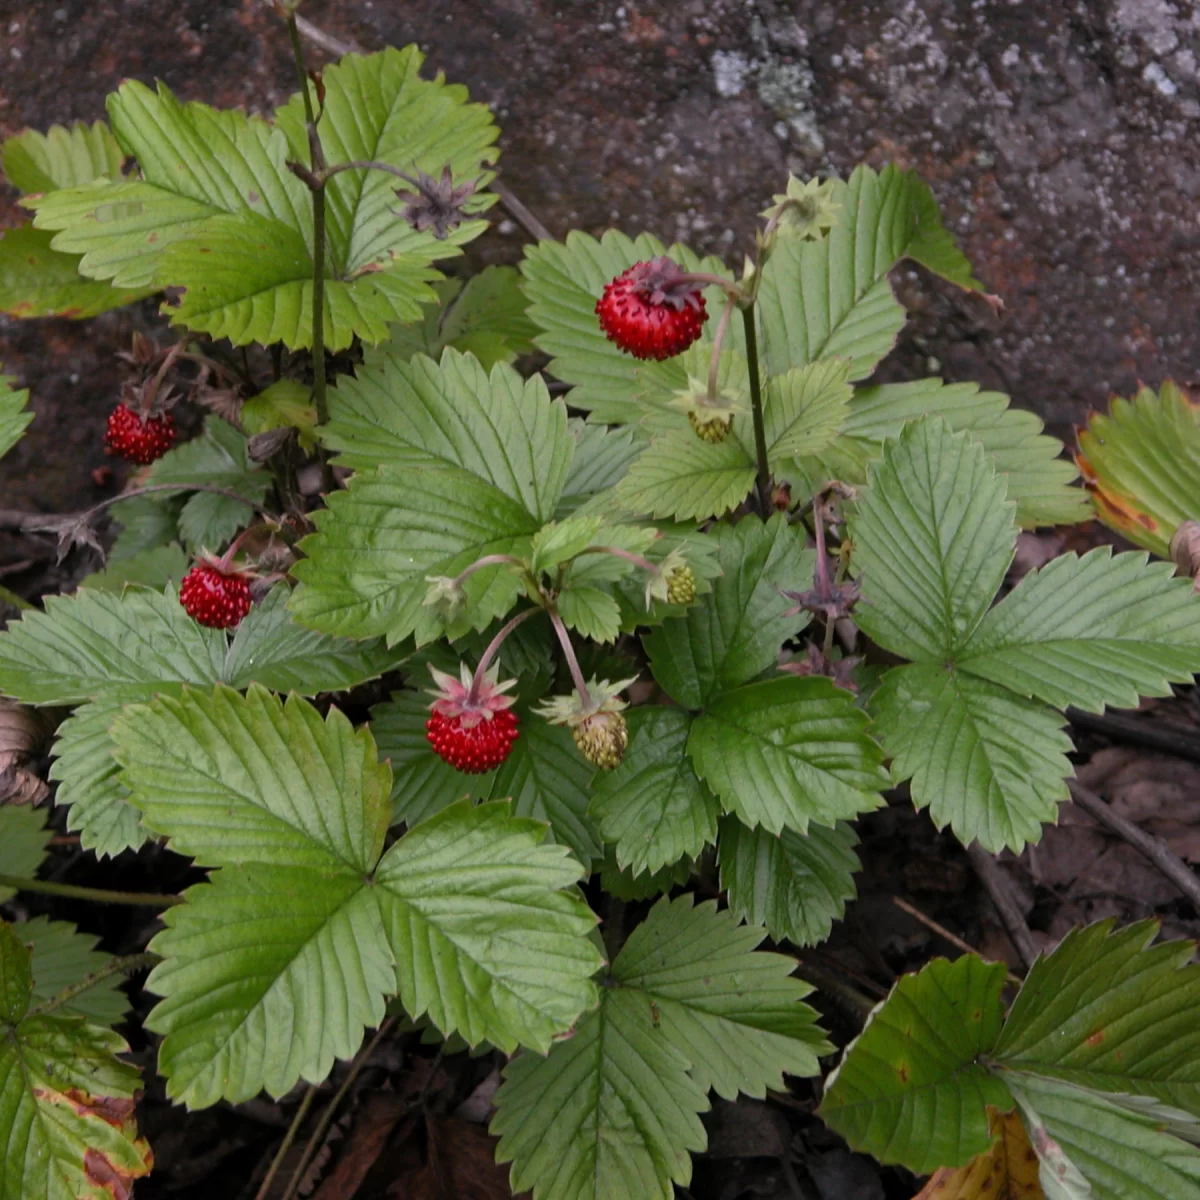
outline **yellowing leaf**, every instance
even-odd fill
[[[989,1109],[989,1131],[997,1137],[990,1150],[977,1156],[966,1165],[958,1168],[942,1168],[932,1176],[913,1200],[1046,1200],[1039,1181],[1039,1163],[1017,1112],[1002,1114],[994,1107]]]

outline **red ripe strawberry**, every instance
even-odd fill
[[[515,699],[502,693],[515,684],[515,679],[498,684],[498,667],[493,667],[476,682],[464,663],[461,667],[461,681],[431,666],[430,671],[438,685],[426,725],[428,741],[439,756],[459,772],[479,774],[492,770],[507,758],[518,735],[518,719],[511,709]]]
[[[175,422],[169,412],[144,418],[125,404],[120,402],[109,416],[104,443],[108,451],[136,464],[142,465],[151,464],[174,446],[176,438]]]
[[[249,612],[251,607],[251,595],[248,574],[235,569],[223,568],[216,561],[201,560],[183,577],[179,594],[180,601],[185,610],[200,624],[211,628],[226,629],[236,627]]]
[[[707,316],[701,285],[667,257],[661,256],[648,262],[640,262],[608,283],[595,307],[601,329],[621,349],[640,359],[662,360],[676,356],[697,340]]]

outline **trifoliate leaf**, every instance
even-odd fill
[[[353,1055],[367,1027],[383,1020],[385,997],[396,990],[414,1017],[428,1011],[439,1029],[511,1050],[520,1042],[542,1049],[591,1003],[597,956],[586,935],[594,920],[579,901],[565,893],[581,872],[563,848],[544,844],[544,825],[511,817],[507,805],[455,806],[411,831],[382,855],[390,813],[390,775],[366,730],[357,732],[335,708],[324,721],[310,704],[293,696],[286,704],[255,686],[246,697],[224,688],[129,709],[114,730],[119,760],[146,823],[204,864],[227,867],[187,893],[187,903],[171,910],[152,947],[164,957],[146,985],[165,998],[150,1015],[148,1026],[166,1035],[159,1056],[170,1094],[193,1107],[249,1097],[263,1087],[278,1096],[303,1078],[319,1082],[336,1058]],[[290,1040],[277,1038],[280,1021],[296,1032]]]
[[[872,1014],[862,1033],[850,1044],[837,1070],[828,1078],[819,1115],[855,1148],[867,1151],[883,1162],[899,1162],[918,1173],[964,1165],[991,1145],[987,1106],[1009,1111],[1014,1104],[1006,1085],[977,1060],[994,1046],[1004,1017],[1000,998],[1006,974],[1003,964],[988,964],[970,954],[952,963],[938,958],[916,975],[905,975]]]
[[[932,664],[917,664],[889,670],[868,704],[876,720],[875,731],[892,759],[892,775],[897,782],[910,777],[913,802],[920,808],[927,808],[939,829],[949,824],[963,844],[975,841],[996,854],[1005,846],[1017,852],[1027,843],[1040,841],[1042,823],[1055,821],[1058,804],[1068,798],[1066,780],[1074,771],[1066,756],[1073,746],[1062,730],[1066,722],[1060,714],[978,677]]]
[[[867,734],[868,717],[857,707],[851,694],[835,688],[827,678],[814,676],[778,678],[736,689],[712,700],[693,724],[687,747],[697,773],[717,796],[726,812],[736,815],[750,827],[761,825],[774,835],[786,827],[803,835],[811,821],[830,826],[880,806],[889,779],[881,767],[882,751]]]
[[[780,515],[764,524],[751,516],[734,526],[718,525],[712,535],[718,546],[719,574],[710,593],[688,608],[685,616],[667,621],[644,641],[654,676],[679,704],[698,710],[716,695],[751,680],[776,662],[781,644],[804,628],[810,618],[806,612],[785,616],[790,603],[780,594],[786,589],[806,586],[812,575],[813,555],[804,548],[804,537]]]
[[[720,516],[741,503],[754,485],[755,465],[753,456],[735,436],[718,443],[707,442],[688,429],[671,433],[657,439],[634,461],[615,491],[617,502],[629,511],[680,520]]]
[[[241,529],[251,523],[255,516],[255,505],[262,502],[271,483],[271,475],[248,457],[245,435],[214,414],[206,418],[203,434],[165,453],[150,469],[146,481],[148,485],[175,484],[196,484],[225,489],[245,498],[246,503],[210,492],[197,491],[186,500],[179,517],[179,533],[190,550],[219,550]]]
[[[644,707],[631,710],[628,719],[630,739],[622,764],[598,778],[589,809],[605,842],[613,844],[618,867],[638,875],[655,872],[686,857],[695,858],[716,836],[719,808],[709,789],[697,778],[685,751],[692,720],[682,709]]]
[[[729,911],[751,923],[763,925],[774,941],[788,940],[800,946],[815,945],[827,939],[834,920],[843,917],[847,901],[855,897],[854,875],[861,867],[853,848],[859,843],[852,826],[842,821],[832,828],[812,823],[803,835],[786,828],[776,837],[762,828],[750,829],[734,817],[725,817],[720,824],[719,856],[721,889],[727,892]]]
[[[54,830],[48,828],[45,809],[3,804],[0,808],[0,873],[32,880],[43,861]],[[14,888],[0,886],[0,904],[9,900],[17,893]]]
[[[1196,498],[1200,495],[1200,410],[1195,401],[1176,384],[1168,380],[1157,395],[1151,388],[1142,388],[1132,400],[1114,398],[1109,415],[1091,414],[1086,428],[1079,433],[1078,464],[1100,519],[1125,537],[1161,557],[1169,558],[1169,544],[1174,531],[1183,521],[1200,516]]]
[[[133,1112],[140,1081],[137,1070],[115,1058],[129,1049],[123,1039],[106,1029],[69,1015],[28,1015],[34,993],[30,953],[14,927],[0,923],[0,1101],[0,1127],[6,1130],[5,1172],[0,1178],[3,1200],[109,1200],[120,1191],[129,1194],[135,1180],[147,1175],[154,1159],[145,1140],[138,1137]]]
[[[448,629],[434,609],[424,605],[429,577],[454,577],[481,558],[489,555],[527,556],[540,522],[503,491],[461,468],[387,467],[356,473],[347,489],[331,494],[327,507],[313,516],[318,532],[301,543],[305,556],[291,571],[301,582],[291,601],[292,612],[303,625],[328,633],[352,637],[386,636],[391,645],[413,634],[420,645],[446,633],[457,637],[471,629],[482,629],[509,611],[521,592],[521,580],[506,563],[475,570],[462,584],[467,598],[466,615]]]
[[[540,376],[525,381],[511,368],[498,364],[488,375],[476,359],[447,348],[439,364],[421,354],[407,363],[385,354],[371,354],[356,377],[344,376],[330,395],[330,423],[322,432],[327,444],[340,450],[338,462],[361,470],[376,466],[449,466],[461,468],[493,486],[543,523],[552,517],[568,471],[574,447],[567,425],[563,403],[551,401]]]
[[[501,1136],[497,1158],[513,1162],[513,1190],[531,1189],[536,1200],[622,1200],[632,1194],[652,1200],[671,1200],[673,1182],[686,1185],[692,1171],[688,1152],[704,1149],[705,1136],[696,1114],[708,1109],[707,1088],[731,1098],[739,1091],[762,1097],[767,1087],[782,1087],[782,1073],[814,1074],[827,1047],[811,1009],[801,1002],[809,988],[790,977],[791,959],[754,951],[763,931],[739,926],[712,902],[694,907],[690,896],[660,901],[630,937],[611,968],[611,985],[601,990],[600,1008],[580,1021],[572,1038],[556,1044],[545,1059],[526,1053],[507,1066],[491,1130]]]
[[[757,311],[761,332],[760,340],[768,374],[775,377],[821,359],[840,357],[851,359],[850,380],[864,379],[893,346],[906,316],[894,298],[886,275],[902,257],[913,256],[961,287],[978,288],[969,266],[941,226],[937,207],[926,185],[914,174],[889,166],[879,173],[860,165],[846,183],[834,181],[832,200],[839,206],[836,223],[828,235],[818,243],[784,238],[776,244],[763,268]]]
[[[102,591],[120,594],[130,585],[141,585],[159,592],[168,583],[178,585],[190,564],[189,558],[178,543],[172,542],[165,545],[155,546],[118,559],[110,558],[105,568],[85,577],[79,587],[97,591]]]
[[[590,509],[593,504],[607,506],[612,499],[606,493],[617,485],[625,475],[630,465],[645,449],[645,443],[637,437],[634,430],[627,428],[608,429],[602,426],[586,424],[578,419],[571,419],[567,425],[576,442],[576,449],[560,500],[556,515],[560,520],[580,509]]]
[[[997,1109],[989,1109],[989,1132],[996,1138],[991,1147],[962,1167],[938,1169],[913,1200],[1047,1200],[1039,1180],[1038,1161],[1018,1112],[1002,1114]]]
[[[451,279],[434,286],[440,302],[425,308],[422,320],[418,324],[393,327],[385,351],[405,361],[419,352],[437,360],[446,346],[474,355],[487,371],[499,362],[510,363],[518,356],[532,352],[537,328],[526,314],[527,301],[520,288],[520,275],[514,267],[489,266],[463,283]]]
[[[17,929],[21,941],[32,949],[33,999],[35,1004],[47,1001],[105,967],[110,962],[110,956],[96,950],[97,937],[77,930],[71,923],[40,916],[20,924]],[[83,1016],[98,1024],[111,1025],[123,1019],[129,1008],[128,996],[120,989],[124,979],[119,975],[111,975],[89,987],[55,1010],[65,1016]]]
[[[668,248],[648,233],[634,239],[610,229],[599,241],[576,230],[568,234],[565,243],[542,241],[528,248],[521,269],[530,306],[527,314],[542,331],[535,341],[551,357],[550,372],[571,385],[570,406],[588,411],[595,422],[637,425],[647,413],[642,393],[654,393],[660,406],[669,405],[672,394],[687,385],[687,370],[678,359],[663,363],[644,363],[619,350],[601,331],[594,310],[606,284],[633,265],[664,254],[688,270],[732,276],[718,258],[701,259],[681,245]],[[724,302],[723,289],[712,285],[704,291],[708,313],[719,313]],[[735,322],[725,345],[741,349],[741,331]]]
[[[944,384],[938,377],[906,383],[877,385],[856,389],[838,439],[816,458],[801,457],[796,464],[804,491],[814,490],[831,477],[853,485],[866,482],[868,464],[881,456],[886,439],[899,437],[905,423],[928,415],[942,417],[954,431],[966,431],[981,443],[1007,486],[1008,498],[1017,504],[1017,520],[1022,527],[1079,522],[1088,516],[1087,494],[1072,484],[1077,475],[1070,462],[1061,457],[1062,443],[1044,434],[1042,421],[1033,413],[1010,407],[1009,398],[1002,393],[981,391],[975,383]]]
[[[1006,1068],[1054,1078],[1094,1091],[1152,1097],[1200,1118],[1200,1029],[1194,1017],[1200,1000],[1200,967],[1191,964],[1193,945],[1180,941],[1151,945],[1158,930],[1157,922],[1147,921],[1119,929],[1108,920],[1070,932],[1053,952],[1037,960],[1010,1012],[993,1054]]]
[[[33,414],[25,409],[29,394],[27,389],[14,389],[9,378],[0,375],[0,455],[7,453],[18,441],[33,418]]]
[[[852,389],[847,380],[849,360],[831,359],[790,370],[769,380],[764,398],[764,421],[769,462],[806,454],[818,454],[834,439],[847,415]]]
[[[855,611],[855,619],[874,640],[909,659],[939,661],[953,655],[966,643],[992,602],[1011,561],[1017,535],[1013,505],[1005,499],[1005,487],[979,446],[966,435],[952,433],[942,421],[933,418],[908,425],[896,442],[888,443],[881,461],[872,465],[867,488],[848,524],[854,547],[853,565],[863,574],[863,601]]]
[[[1110,547],[1099,547],[1080,558],[1068,553],[1029,573],[1011,594],[987,614],[956,656],[962,669],[1058,707],[1075,706],[1098,713],[1105,706],[1136,707],[1139,695],[1170,696],[1172,682],[1190,682],[1193,673],[1200,670],[1200,602],[1187,579],[1174,579],[1172,563],[1148,563],[1145,552],[1113,555]]]

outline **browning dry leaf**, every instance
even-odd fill
[[[989,1128],[997,1138],[990,1150],[959,1169],[943,1168],[933,1175],[914,1200],[1046,1200],[1039,1181],[1039,1162],[1017,1112],[1003,1114],[989,1107]]]

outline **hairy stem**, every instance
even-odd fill
[[[718,398],[718,387],[719,369],[722,346],[728,330],[735,305],[732,297],[728,297],[717,326],[714,336],[711,352],[707,382],[707,398],[715,404]]]
[[[530,608],[520,613],[505,624],[496,634],[480,659],[472,679],[472,684],[467,697],[467,704],[472,704],[478,701],[478,694],[488,669],[503,643],[511,633],[525,621],[543,610],[536,608]]]
[[[556,608],[550,607],[547,611],[566,660],[575,688],[585,709],[589,708],[592,702],[567,630]]]
[[[54,1011],[68,1004],[78,996],[118,973],[129,973],[156,965],[162,961],[159,955],[149,952],[144,952],[113,958],[103,967],[87,975],[75,983],[63,989],[55,995],[29,1010],[27,1015],[31,1017]]]
[[[312,1105],[318,1090],[318,1085],[312,1084],[308,1088],[286,1133],[255,1196],[255,1200],[265,1200],[270,1194],[274,1180],[289,1150],[294,1142],[300,1128]]]
[[[81,886],[57,883],[14,875],[0,874],[0,888],[8,888],[20,891],[102,903],[145,906],[163,908],[184,903],[183,897],[177,895],[112,891]]]
[[[506,564],[524,569],[524,562],[515,556],[503,554],[486,555],[472,563],[457,575],[452,582],[456,587],[460,586],[475,572],[486,567]]]
[[[756,456],[756,492],[759,515],[765,521],[770,515],[770,474],[767,452],[763,404],[754,309],[752,305],[742,308],[744,326]]]
[[[575,557],[581,557],[587,554],[606,553],[622,559],[629,562],[653,575],[659,574],[661,567],[642,556],[620,547],[612,546],[588,546]]]

